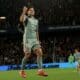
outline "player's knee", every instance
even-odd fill
[[[42,56],[43,55],[42,50],[43,49],[39,48],[35,50],[35,54],[38,56]]]
[[[28,58],[30,57],[30,53],[25,53],[25,57]]]

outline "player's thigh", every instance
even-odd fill
[[[30,50],[26,48],[24,50],[24,55],[27,59],[28,58],[31,56],[31,50]]]
[[[31,45],[28,43],[24,43],[23,46],[23,50],[26,57],[29,57],[31,54]]]
[[[35,45],[35,48],[34,46],[33,50],[36,55],[42,56],[43,54],[42,49],[40,45]]]

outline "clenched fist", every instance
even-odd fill
[[[27,7],[24,6],[23,9],[23,13],[26,14],[27,12]]]

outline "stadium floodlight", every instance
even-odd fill
[[[0,19],[6,19],[6,17],[5,16],[1,16]]]

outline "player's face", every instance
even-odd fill
[[[30,8],[28,11],[28,16],[34,16],[35,15],[35,11],[34,8]]]

